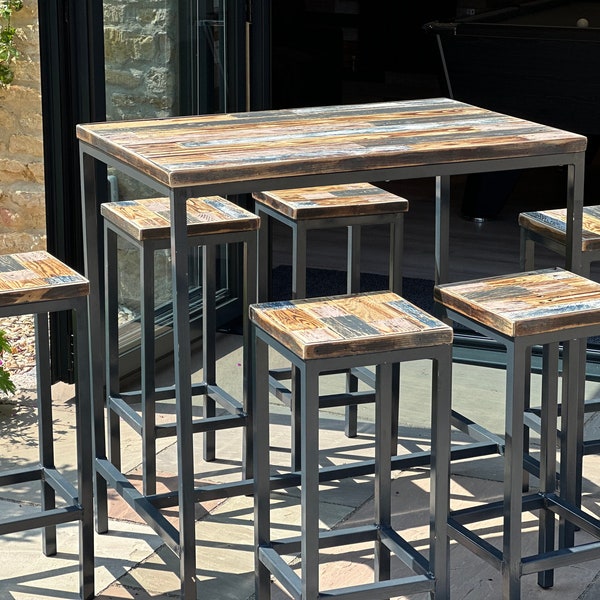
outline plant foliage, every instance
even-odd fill
[[[0,85],[7,86],[13,81],[14,77],[13,65],[19,56],[19,52],[15,44],[16,28],[12,26],[11,21],[12,14],[23,8],[23,0],[0,0]]]
[[[0,358],[0,392],[13,394],[16,390],[16,388],[10,377],[10,373],[4,368],[4,363]],[[9,342],[8,342],[4,331],[0,330],[0,356],[2,356],[4,352],[12,353],[12,348]]]

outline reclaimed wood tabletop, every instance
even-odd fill
[[[377,181],[377,170],[382,169],[569,153],[585,151],[587,140],[582,136],[445,98],[425,99],[338,106],[261,111],[243,113],[161,118],[148,120],[116,121],[77,125],[77,135],[79,140],[162,184],[174,188],[215,183],[246,182],[304,175],[321,175],[359,171],[373,171],[373,181]]]

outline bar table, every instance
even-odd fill
[[[191,196],[248,193],[269,189],[435,177],[436,186],[435,253],[435,282],[448,281],[449,211],[450,179],[451,175],[562,165],[569,170],[564,201],[568,209],[567,268],[580,273],[585,137],[445,98],[425,99],[366,104],[82,124],[77,127],[80,150],[86,274],[92,287],[89,300],[92,388],[94,407],[96,456],[95,460],[97,492],[103,494],[108,482],[161,536],[179,558],[182,599],[196,599],[194,503],[201,499],[252,492],[252,482],[214,489],[195,490],[192,455],[184,450],[192,447],[192,400],[189,382],[191,368],[188,293],[188,257],[185,200]],[[106,198],[106,184],[98,176],[100,162],[113,167],[170,198],[174,318],[176,409],[178,460],[178,492],[148,498],[136,492],[123,474],[117,472],[106,459],[103,413],[103,347],[101,315],[101,286],[102,262],[99,207]],[[158,514],[157,507],[179,506],[179,527],[178,531]],[[107,527],[107,514],[96,515],[99,532]]]

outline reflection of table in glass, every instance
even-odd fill
[[[103,378],[102,353],[95,352],[92,367],[97,449],[96,468],[101,481],[106,480],[141,514],[147,518],[180,558],[182,598],[195,598],[196,569],[195,556],[194,505],[197,499],[252,492],[251,485],[238,485],[234,490],[195,490],[192,456],[183,449],[192,447],[192,402],[190,386],[190,347],[185,199],[195,195],[227,194],[351,182],[436,177],[436,281],[448,281],[449,209],[450,175],[566,164],[569,176],[564,200],[568,210],[567,266],[578,272],[581,268],[581,231],[585,137],[503,115],[447,99],[442,98],[363,105],[330,107],[91,124],[77,127],[81,150],[86,243],[86,273],[91,282],[90,309],[94,315],[100,314],[100,257],[97,234],[102,185],[94,185],[95,159],[111,165],[170,197],[172,218],[171,241],[173,278],[175,346],[179,357],[175,367],[178,462],[178,493],[147,498],[133,491],[125,478],[106,463],[103,444]],[[179,505],[179,531],[153,515],[157,507]],[[92,319],[91,348],[102,348],[102,330],[97,319]],[[100,527],[107,516],[99,515]]]

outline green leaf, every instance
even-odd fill
[[[0,392],[13,394],[16,390],[16,387],[10,378],[10,375],[4,368],[0,367]]]

